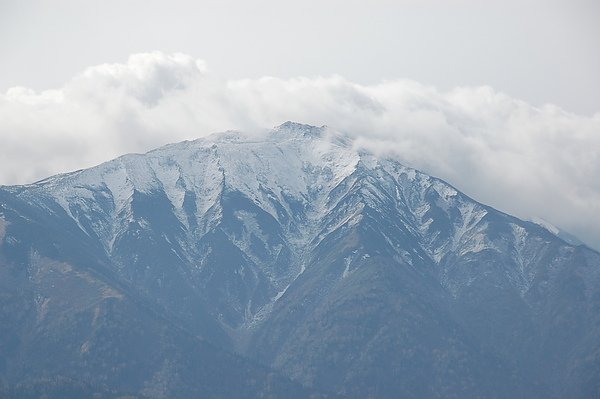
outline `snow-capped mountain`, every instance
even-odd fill
[[[29,365],[58,342],[70,345],[55,375],[99,383],[156,398],[203,393],[193,385],[194,371],[182,378],[180,368],[199,363],[213,374],[242,376],[240,381],[255,381],[274,371],[274,383],[266,387],[246,383],[244,395],[279,395],[284,386],[301,396],[328,392],[350,397],[589,397],[600,390],[600,254],[584,246],[571,244],[539,224],[523,221],[476,202],[447,183],[403,165],[397,159],[381,158],[356,148],[348,137],[329,129],[288,122],[261,136],[229,132],[193,141],[171,144],[145,154],[130,154],[90,169],[52,177],[34,184],[0,188],[0,275],[6,287],[4,300],[2,314],[9,326],[0,336],[18,343],[2,350],[6,359],[24,359],[19,365],[0,363],[7,384],[48,376],[48,367]],[[152,358],[123,338],[131,328],[148,331],[148,341],[157,348]],[[193,357],[194,337],[213,351],[202,359]],[[258,362],[264,369],[250,371],[246,362]],[[107,325],[117,325],[107,337],[103,331]],[[125,382],[117,372],[134,375]],[[173,338],[185,334],[187,341]]]

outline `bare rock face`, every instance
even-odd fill
[[[288,122],[261,137],[229,132],[194,141],[169,145],[142,155],[127,155],[90,169],[55,176],[29,186],[0,187],[0,374],[7,393],[87,389],[98,394],[160,398],[217,397],[396,397],[587,398],[600,394],[600,254],[584,246],[571,244],[540,225],[518,219],[476,202],[446,183],[389,159],[356,150],[346,136],[326,129]]]

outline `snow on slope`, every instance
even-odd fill
[[[279,222],[286,231],[286,243],[298,258],[318,234],[325,235],[344,225],[350,227],[360,222],[365,205],[376,207],[380,205],[381,193],[394,199],[396,215],[420,242],[433,263],[440,264],[449,256],[462,257],[488,250],[502,251],[488,236],[487,208],[459,192],[447,183],[402,165],[394,159],[381,159],[357,149],[347,137],[326,127],[317,127],[288,122],[261,136],[251,136],[236,132],[225,132],[196,140],[167,145],[144,154],[129,154],[89,169],[53,177],[29,186],[32,190],[23,195],[43,195],[54,199],[87,235],[94,234],[102,240],[107,252],[111,252],[116,239],[134,219],[131,203],[135,192],[148,194],[165,193],[173,212],[188,234],[188,241],[198,240],[221,217],[219,202],[224,191],[237,191]],[[338,201],[359,177],[355,176],[360,167],[371,178],[375,187],[363,190],[360,202],[340,215],[331,216]],[[532,277],[527,274],[527,251],[521,227],[515,224],[512,244],[518,253],[518,265],[510,273],[523,293]],[[307,216],[292,233],[279,218],[277,206],[282,206],[291,216],[299,211],[290,207],[292,202],[302,206]],[[237,212],[239,220],[263,242],[268,242],[268,232],[260,232],[253,215]],[[287,277],[271,283],[280,294],[301,273],[302,263],[294,266]],[[247,234],[234,243],[251,259],[257,260],[251,252],[251,235]],[[395,237],[384,237],[396,249],[400,258],[412,262]],[[197,231],[190,225],[189,208],[194,210],[193,218],[206,228]],[[448,270],[441,270],[442,281],[447,281]],[[321,225],[326,219],[335,224],[325,228]],[[274,247],[272,256],[277,257],[281,247]],[[186,207],[186,200],[194,200],[194,207]],[[342,276],[348,276],[351,270],[347,267]],[[344,182],[351,186],[343,189]]]
[[[340,181],[353,172],[359,159],[358,153],[349,146],[337,144],[329,140],[327,127],[319,128],[287,123],[277,128],[265,137],[251,138],[236,132],[217,134],[198,140],[168,145],[143,155],[137,154],[126,155],[93,168],[51,178],[32,185],[56,198],[69,215],[71,203],[85,199],[91,199],[95,191],[105,189],[110,193],[114,206],[114,213],[119,213],[129,202],[134,190],[145,193],[163,190],[176,210],[180,214],[186,191],[193,191],[196,195],[199,218],[215,203],[224,186],[242,192],[276,217],[276,213],[262,193],[266,190],[280,199],[285,195],[304,201],[317,197],[319,191],[327,192],[337,185]]]

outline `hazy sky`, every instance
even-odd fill
[[[21,1],[0,0],[0,184],[26,183],[61,172],[87,167],[129,152],[143,152],[166,143],[195,138],[226,129],[255,130],[274,126],[288,120],[328,126],[348,133],[374,151],[392,152],[408,165],[445,179],[476,199],[523,218],[540,217],[571,232],[600,249],[600,1],[581,0],[559,1],[395,1],[193,1]]]
[[[596,0],[335,0],[252,0],[168,0],[0,0],[0,92],[14,86],[24,86],[38,90],[60,87],[85,67],[107,62],[123,62],[129,54],[157,50],[169,53],[183,52],[205,60],[213,72],[229,79],[269,76],[282,77],[340,75],[357,83],[370,84],[386,79],[408,78],[443,89],[461,85],[487,85],[536,105],[551,102],[576,113],[591,114],[600,109],[600,2]]]

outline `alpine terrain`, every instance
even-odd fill
[[[288,122],[261,136],[230,132],[165,146],[145,154],[130,154],[92,168],[55,176],[30,185],[0,187],[0,397],[13,398],[123,397],[152,398],[299,398],[316,397],[384,398],[600,398],[600,253],[574,241],[568,242],[539,224],[523,221],[475,201],[443,181],[403,165],[396,159],[379,157],[355,148],[351,139],[330,129]]]

